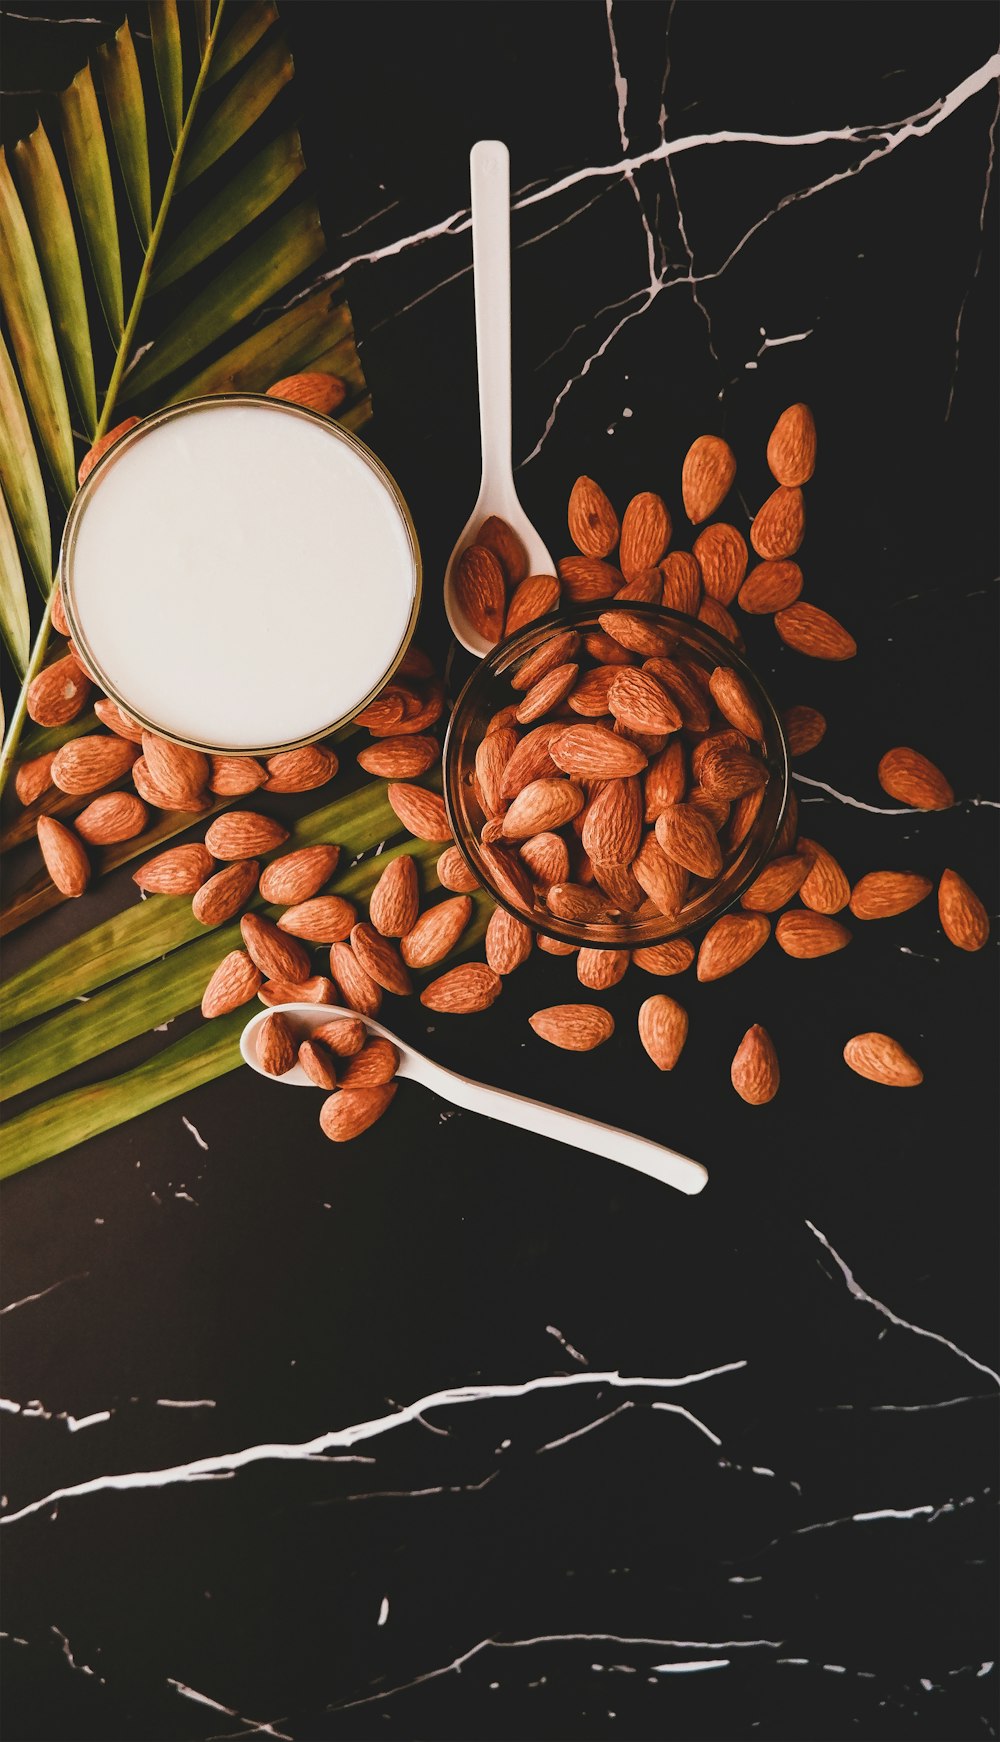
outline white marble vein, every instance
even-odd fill
[[[987,156],[983,193],[979,216],[979,244],[971,278],[962,299],[957,315],[954,338],[954,358],[944,421],[949,421],[954,401],[960,358],[961,334],[963,320],[967,303],[974,285],[978,279],[982,264],[986,214],[992,185],[997,124],[1000,119],[1000,93],[988,133]]]
[[[12,1524],[67,1499],[103,1492],[152,1489],[195,1480],[229,1476],[250,1465],[270,1461],[308,1461],[335,1448],[348,1448],[408,1425],[431,1410],[519,1398],[542,1391],[604,1386],[622,1389],[676,1389],[747,1368],[747,1361],[742,1359],[687,1375],[667,1378],[623,1375],[617,1371],[539,1376],[520,1383],[451,1387],[432,1392],[391,1414],[328,1432],[301,1443],[268,1442],[159,1469],[102,1475],[88,1481],[59,1488],[0,1519],[0,1526]]]
[[[823,1232],[806,1218],[806,1226],[830,1254],[843,1276],[847,1287],[853,1298],[872,1307],[894,1325],[939,1344],[973,1368],[992,1379],[1000,1386],[1000,1374],[963,1350],[943,1334],[924,1328],[903,1319],[882,1302],[866,1292],[856,1280],[850,1267],[834,1248]]]
[[[26,1305],[44,1298],[56,1290],[74,1281],[86,1279],[90,1276],[89,1271],[75,1274],[57,1281],[40,1290],[5,1305],[0,1311],[0,1318]]]
[[[167,1684],[180,1696],[212,1710],[237,1719],[247,1727],[247,1733],[260,1733],[283,1739],[283,1742],[293,1742],[286,1732],[279,1730],[269,1723],[245,1718],[235,1709],[213,1699],[173,1677],[167,1677]]]

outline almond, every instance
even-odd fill
[[[419,912],[419,890],[415,859],[409,853],[404,853],[389,861],[382,872],[369,898],[369,917],[378,932],[385,937],[403,937],[416,923]]]
[[[172,742],[153,733],[144,731],[142,735],[142,752],[152,783],[170,802],[172,808],[186,808],[187,799],[197,799],[207,785],[209,777],[209,763],[206,755]]]
[[[285,934],[272,921],[255,914],[244,914],[240,924],[244,945],[250,957],[265,978],[282,980],[292,984],[310,977],[311,964],[309,954],[302,944]]]
[[[503,818],[503,835],[509,840],[525,840],[541,832],[560,827],[578,814],[583,808],[584,796],[579,786],[568,780],[557,778],[544,778],[531,782],[520,791]]]
[[[568,942],[540,933],[537,937],[537,947],[546,954],[559,957],[566,957],[578,952],[578,946]]]
[[[411,736],[390,736],[382,739],[358,753],[357,762],[367,773],[395,780],[410,780],[425,773],[439,761],[441,748],[435,738],[420,734]]]
[[[70,634],[70,629],[64,606],[61,584],[57,582],[52,588],[50,613],[52,626],[58,634],[67,638]]]
[[[796,854],[776,858],[766,865],[741,897],[741,906],[747,910],[771,913],[786,905],[801,888],[811,867],[808,858]]]
[[[596,881],[615,908],[626,914],[634,913],[643,903],[645,892],[636,878],[631,866],[616,861],[596,859],[591,864]]]
[[[140,745],[143,729],[139,722],[109,699],[105,697],[99,697],[94,704],[94,712],[108,730],[121,737],[127,738]]]
[[[90,880],[91,872],[90,863],[83,845],[73,831],[52,817],[40,816],[37,823],[37,837],[43,860],[50,879],[60,893],[69,898],[79,897],[83,894]]]
[[[404,653],[397,669],[397,677],[407,678],[422,682],[435,678],[435,668],[429,655],[414,644],[411,643]]]
[[[184,812],[194,815],[209,808],[211,804],[207,794],[191,792],[182,794],[165,790],[153,780],[144,756],[139,755],[132,764],[131,773],[134,786],[146,803],[157,809],[167,811]]]
[[[79,835],[91,845],[106,845],[132,839],[144,831],[148,821],[148,813],[145,805],[135,794],[126,792],[112,792],[96,798],[81,811],[75,820],[75,827]]]
[[[367,1031],[363,1022],[358,1017],[337,1017],[329,1020],[314,1030],[312,1038],[326,1046],[339,1057],[352,1057],[361,1051],[367,1040]]]
[[[643,810],[641,788],[637,776],[610,781],[588,806],[581,836],[584,848],[592,860],[630,864],[639,848],[642,832]]]
[[[455,893],[468,894],[480,887],[478,877],[469,866],[457,845],[446,849],[437,861],[436,870],[438,881],[442,887]],[[416,907],[410,925],[416,920]],[[402,935],[387,932],[386,935]],[[405,929],[410,929],[409,924]]]
[[[923,810],[939,810],[954,806],[955,797],[952,787],[938,768],[923,755],[908,747],[899,747],[886,752],[878,764],[878,781],[887,794],[903,804]]]
[[[611,684],[608,697],[611,711],[619,722],[631,730],[643,733],[669,733],[680,729],[682,718],[678,705],[648,669],[623,668]]]
[[[328,1047],[314,1034],[312,1038],[303,1041],[298,1048],[297,1059],[298,1064],[307,1078],[313,1085],[329,1091],[337,1088],[337,1074],[333,1056]]]
[[[266,762],[267,779],[263,790],[273,793],[291,793],[313,790],[331,781],[338,771],[338,758],[333,750],[321,744],[313,743],[269,757]]]
[[[386,1111],[395,1094],[397,1085],[393,1082],[378,1087],[336,1091],[325,1100],[320,1112],[320,1126],[325,1136],[333,1142],[351,1141],[371,1127]]]
[[[841,661],[854,657],[857,650],[856,641],[832,615],[802,600],[775,614],[775,625],[782,640],[793,649],[808,656],[833,661]]]
[[[710,820],[688,802],[668,806],[655,821],[655,838],[668,858],[696,876],[711,879],[718,876],[722,868],[722,851]]]
[[[599,1006],[584,1004],[562,1004],[539,1010],[529,1018],[530,1026],[539,1037],[551,1044],[565,1050],[584,1052],[592,1050],[610,1039],[614,1031],[614,1019],[608,1011]]]
[[[757,709],[744,682],[734,670],[717,666],[711,676],[709,684],[710,691],[720,711],[733,727],[741,731],[751,740],[763,741],[763,726]]]
[[[334,873],[340,856],[340,847],[329,843],[322,843],[296,850],[273,861],[263,872],[260,879],[260,893],[266,902],[278,905],[295,905],[312,897]]]
[[[812,413],[807,405],[799,403],[788,407],[780,416],[770,435],[767,446],[767,464],[780,485],[791,487],[801,486],[811,478],[815,469],[816,451],[816,431]]]
[[[513,972],[527,960],[531,952],[533,937],[530,927],[510,914],[504,908],[497,907],[491,916],[486,930],[485,949],[488,964],[494,972],[502,976]]]
[[[228,797],[242,796],[263,786],[268,777],[265,767],[256,758],[248,756],[229,756],[221,755],[209,757],[208,789],[217,795]]]
[[[632,963],[645,971],[658,976],[671,976],[685,971],[694,962],[695,952],[693,944],[687,939],[675,939],[656,945],[637,948],[631,952]]]
[[[502,637],[506,607],[506,588],[503,568],[492,551],[483,546],[473,545],[462,552],[456,563],[454,585],[456,603],[473,630],[487,642],[494,644]]]
[[[344,1089],[375,1088],[392,1081],[399,1065],[399,1055],[394,1045],[384,1037],[376,1037],[366,1042],[362,1050],[350,1060],[339,1076],[341,1085]]]
[[[603,991],[620,982],[627,971],[630,959],[629,950],[581,948],[577,957],[577,976],[581,984],[592,990]]]
[[[534,728],[523,737],[504,768],[500,790],[501,800],[510,800],[527,784],[535,779],[556,774],[556,766],[549,753],[549,744],[566,729],[565,723],[549,722]]]
[[[250,900],[256,889],[259,867],[256,860],[234,862],[209,878],[194,894],[192,901],[192,911],[196,920],[207,926],[217,925],[231,918]]]
[[[604,631],[628,650],[644,658],[668,654],[676,643],[676,632],[652,621],[649,617],[639,612],[623,611],[619,607],[623,597],[619,593],[614,602],[616,608],[602,613],[599,620]]]
[[[707,519],[721,504],[732,485],[736,472],[736,460],[732,450],[721,437],[705,435],[696,439],[686,454],[682,469],[682,493],[685,511],[692,524],[697,525]]]
[[[670,541],[672,530],[671,517],[663,499],[653,492],[642,492],[633,497],[626,509],[621,524],[619,564],[626,579],[631,582],[636,575],[653,568],[658,564]]]
[[[507,610],[505,634],[511,636],[539,618],[556,609],[559,601],[559,583],[557,577],[550,575],[531,575],[522,580],[514,592]]]
[[[168,895],[193,895],[212,874],[215,868],[213,859],[207,848],[200,843],[190,843],[166,850],[148,861],[132,874],[134,883],[144,892]]]
[[[645,1000],[640,1007],[638,1015],[638,1029],[640,1041],[647,1053],[660,1071],[672,1070],[677,1063],[687,1038],[689,1022],[687,1013],[674,999],[658,993]]]
[[[738,728],[726,727],[706,734],[693,747],[691,753],[691,772],[695,781],[700,781],[702,768],[707,757],[714,751],[721,750],[738,749],[743,752],[748,752],[750,748],[749,740]]]
[[[585,673],[568,697],[569,706],[574,712],[589,718],[597,718],[610,712],[609,695],[611,686],[623,668],[617,664],[596,666]]]
[[[610,500],[595,481],[582,475],[576,481],[570,494],[568,509],[568,524],[570,536],[578,551],[589,557],[602,558],[612,551],[619,538],[619,521]]]
[[[100,459],[120,438],[140,422],[138,416],[131,416],[118,424],[92,445],[81,461],[78,470],[78,484],[82,485]]]
[[[882,871],[865,874],[855,885],[850,898],[850,908],[855,917],[864,920],[892,917],[910,910],[929,895],[933,887],[932,880],[917,874]]]
[[[18,799],[23,806],[31,805],[46,791],[51,789],[53,785],[51,770],[55,752],[51,751],[26,761],[19,766],[15,778],[15,789]]]
[[[817,746],[826,733],[826,721],[823,715],[813,708],[799,704],[786,709],[781,718],[789,753],[794,761]]]
[[[700,569],[705,593],[714,598],[724,606],[728,606],[738,593],[746,572],[748,557],[746,542],[735,527],[721,522],[708,525],[694,542],[693,553]]]
[[[517,691],[526,692],[548,671],[573,659],[580,645],[580,637],[575,630],[567,630],[548,637],[526,657],[517,671],[510,679],[512,687]]]
[[[507,586],[514,589],[523,582],[528,572],[528,558],[523,542],[508,522],[496,515],[491,515],[483,522],[476,534],[475,544],[492,552],[500,564]]]
[[[400,947],[403,960],[409,968],[419,970],[435,965],[451,952],[472,917],[472,902],[466,894],[440,902],[424,911],[402,938]]]
[[[789,788],[786,797],[785,810],[779,831],[772,845],[772,851],[777,857],[795,850],[798,826],[798,801],[794,790]]]
[[[268,979],[258,989],[258,996],[261,1002],[271,1006],[305,1002],[315,1004],[334,1004],[337,1000],[337,988],[329,977],[311,976],[305,980],[293,982],[280,979]]]
[[[56,752],[50,770],[53,783],[64,792],[75,795],[93,792],[121,778],[131,767],[137,756],[136,746],[129,741],[113,736],[87,734],[69,741]]]
[[[346,382],[337,375],[324,372],[310,371],[287,376],[276,382],[266,390],[267,396],[302,406],[330,417],[344,403],[348,391]]]
[[[453,836],[442,797],[429,790],[412,784],[390,783],[385,793],[390,805],[404,827],[416,838],[431,841],[451,841]]]
[[[589,779],[616,779],[639,773],[647,764],[647,756],[636,744],[596,722],[583,722],[558,731],[549,742],[549,754],[556,767],[566,774]]]
[[[546,904],[552,914],[573,924],[588,924],[606,917],[606,900],[601,890],[578,882],[569,882],[552,885],[545,893]]]
[[[923,1073],[920,1067],[896,1040],[882,1033],[870,1032],[853,1037],[844,1047],[844,1058],[849,1067],[858,1074],[878,1084],[895,1087],[918,1086],[923,1080]]]
[[[330,965],[331,975],[340,988],[343,1003],[364,1015],[376,1016],[383,1000],[381,989],[359,962],[348,942],[334,942],[330,948]]]
[[[516,727],[517,704],[512,704],[504,708],[500,709],[490,718],[485,731],[486,736],[503,729]]]
[[[938,893],[938,904],[940,920],[945,934],[956,947],[971,952],[981,949],[988,940],[990,928],[989,918],[985,907],[965,880],[953,870],[947,869],[942,873]]]
[[[390,735],[395,732],[404,717],[404,701],[402,693],[390,688],[385,690],[373,701],[354,716],[355,723],[365,727],[377,735]]]
[[[754,567],[739,590],[738,603],[748,614],[772,614],[789,606],[797,600],[802,590],[803,576],[798,564],[789,560],[765,560]]]
[[[688,552],[677,551],[667,555],[659,565],[662,577],[662,605],[679,613],[693,617],[697,614],[702,595],[702,586],[700,569],[696,558]]]
[[[558,835],[548,831],[544,831],[522,842],[519,849],[521,858],[528,868],[535,883],[544,890],[553,884],[569,881],[569,859],[566,844]]]
[[[711,926],[701,942],[697,960],[697,977],[700,982],[710,982],[725,976],[746,964],[765,944],[770,934],[770,922],[764,914],[725,914]]]
[[[798,844],[800,855],[807,861],[808,871],[799,889],[800,898],[805,905],[815,912],[830,915],[840,912],[849,903],[851,892],[850,883],[837,860],[819,843],[803,837]]]
[[[534,892],[531,880],[524,865],[516,855],[508,849],[497,845],[484,844],[479,851],[491,881],[502,897],[516,907],[531,912],[534,901]]]
[[[801,489],[779,485],[760,508],[751,526],[750,533],[751,544],[759,556],[766,559],[785,559],[793,556],[801,544],[805,530],[805,509]]]
[[[731,800],[766,784],[768,777],[767,770],[757,758],[735,746],[712,744],[702,758],[698,774],[699,782],[711,796]]]
[[[781,915],[775,929],[775,937],[781,948],[789,955],[797,959],[811,959],[837,952],[849,945],[852,935],[847,927],[831,916],[805,909],[795,909]]]
[[[707,731],[712,720],[706,693],[702,691],[689,668],[670,658],[655,658],[646,662],[644,669],[665,689],[677,708],[684,728],[698,732]]]
[[[713,596],[706,594],[702,601],[698,611],[698,620],[738,648],[742,648],[743,643],[739,628],[725,606]]]
[[[326,944],[340,941],[349,936],[357,918],[356,909],[352,903],[336,894],[311,898],[287,908],[277,921],[278,929],[293,937],[313,943]],[[286,974],[276,976],[287,978]]]
[[[733,853],[746,839],[752,830],[764,798],[764,787],[759,787],[741,795],[734,801],[727,837],[728,850]]]
[[[413,990],[412,982],[396,948],[371,925],[362,922],[355,925],[350,933],[352,950],[360,966],[379,987],[398,996],[408,996]]]
[[[671,918],[679,913],[684,903],[689,879],[687,870],[665,853],[654,833],[650,831],[644,838],[638,853],[632,864],[632,872],[641,887],[664,916]]]
[[[728,822],[731,807],[729,801],[710,794],[701,785],[694,785],[687,791],[686,802],[690,807],[703,815],[718,835]]]
[[[90,679],[72,655],[66,655],[47,666],[31,681],[26,694],[26,706],[29,717],[40,726],[50,727],[64,724],[74,719],[82,712],[92,688]]]
[[[771,1102],[778,1091],[780,1074],[776,1051],[768,1032],[759,1025],[753,1025],[746,1033],[733,1059],[730,1072],[733,1086],[742,1099],[750,1105],[761,1105]]]
[[[502,989],[502,979],[487,964],[474,962],[461,965],[450,970],[430,983],[421,994],[420,1000],[423,1007],[445,1014],[468,1014],[485,1010],[495,1001]]]
[[[586,630],[583,635],[583,648],[588,655],[597,665],[630,665],[632,661],[629,652],[601,628]]]
[[[646,569],[634,571],[631,579],[615,596],[615,603],[629,602],[646,603],[660,605],[662,598],[663,577],[658,567],[651,567]]]
[[[260,813],[248,810],[237,810],[219,816],[213,820],[206,833],[205,844],[208,850],[215,858],[228,861],[262,855],[283,844],[288,837],[288,830],[275,820]],[[266,899],[275,900],[275,896],[266,894],[263,879],[261,887]]]
[[[226,1014],[251,1000],[262,984],[262,975],[245,950],[236,949],[230,952],[223,958],[211,977],[202,998],[201,1011],[205,1018],[210,1019]]]
[[[556,564],[562,591],[572,604],[581,604],[613,596],[624,585],[624,578],[618,568],[595,557],[582,555],[560,558]]]
[[[659,754],[650,762],[644,777],[644,822],[655,823],[656,819],[667,806],[679,802],[683,799],[687,784],[683,745],[679,739],[673,738]]]
[[[517,709],[516,718],[520,724],[530,724],[557,708],[567,696],[576,682],[579,670],[577,663],[567,663],[550,670],[527,692]]]
[[[275,1013],[265,1019],[258,1029],[256,1039],[257,1060],[262,1070],[268,1074],[281,1077],[294,1067],[297,1055],[292,1030],[287,1018],[282,1013]]]
[[[373,737],[422,734],[437,722],[444,710],[445,698],[443,685],[436,679],[426,685],[424,697],[418,699],[416,711],[395,720],[390,724],[382,727],[366,722]],[[360,720],[360,715],[354,717]]]

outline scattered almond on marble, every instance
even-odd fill
[[[945,776],[926,756],[908,747],[898,747],[885,752],[878,765],[878,780],[884,791],[902,804],[921,810],[939,810],[949,808],[955,804],[954,791]]]
[[[844,1047],[844,1060],[855,1073],[883,1086],[900,1087],[918,1086],[923,1080],[922,1069],[896,1040],[881,1032],[871,1032],[852,1037]]]
[[[988,940],[991,924],[985,906],[966,881],[953,869],[946,869],[941,876],[938,892],[938,908],[942,927],[950,942],[962,950],[973,952],[982,949]]]
[[[780,1081],[779,1063],[772,1039],[761,1025],[753,1025],[745,1034],[733,1058],[730,1074],[734,1089],[747,1104],[756,1106],[769,1103],[776,1095]]]

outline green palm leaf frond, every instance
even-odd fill
[[[0,785],[9,771],[24,722],[24,689],[45,661],[48,611],[25,660],[26,569],[48,594],[53,560],[84,448],[120,421],[120,407],[143,414],[188,395],[235,386],[263,390],[280,376],[312,365],[342,374],[351,389],[340,415],[354,429],[367,421],[369,403],[341,285],[333,281],[295,301],[296,282],[323,259],[325,243],[317,207],[298,191],[305,167],[299,135],[276,100],[295,72],[273,1],[151,0],[149,45],[137,44],[127,22],[103,43],[53,104],[55,130],[39,124],[0,164],[0,482],[7,511],[0,529],[0,631],[24,686],[4,744]],[[291,305],[269,321],[260,311],[284,293]]]

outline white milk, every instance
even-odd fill
[[[68,592],[86,651],[125,706],[176,737],[219,749],[272,747],[318,734],[357,708],[387,674],[403,642],[414,604],[418,560],[406,519],[385,477],[336,431],[272,402],[235,404],[217,400],[154,425],[107,464],[80,512],[68,550]]]

